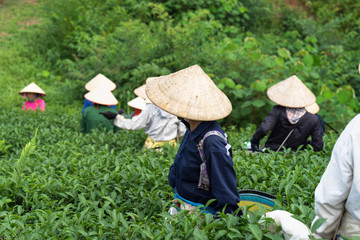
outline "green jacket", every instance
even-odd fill
[[[104,129],[104,128],[108,131],[113,130],[111,131],[116,131],[118,128],[113,124],[113,120],[109,120],[99,113],[100,112],[113,111],[111,112],[117,113],[117,111],[110,107],[102,105],[100,105],[98,110],[94,105],[93,105],[86,108],[83,113],[81,119],[80,127],[82,132],[86,133],[90,133],[93,129]]]

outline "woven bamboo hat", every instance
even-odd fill
[[[170,113],[183,118],[201,121],[210,121],[224,118],[229,115],[232,110],[232,106],[231,103],[225,94],[220,90],[217,87],[205,72],[197,64],[192,66],[171,74],[164,76],[148,78],[146,84],[146,94],[153,103],[162,109]]]
[[[95,103],[103,105],[115,105],[119,102],[118,101],[112,93],[112,92],[107,89],[101,88],[99,88],[89,92],[84,95],[85,99],[86,99],[94,103]]]
[[[144,99],[140,97],[137,97],[133,99],[127,103],[129,106],[134,108],[142,110],[144,109],[146,104]]]
[[[102,88],[107,89],[110,91],[112,91],[116,88],[116,84],[106,77],[103,74],[99,73],[85,85],[85,89],[89,91],[92,91],[98,88]]]
[[[306,107],[305,108],[307,112],[314,114],[318,113],[320,109],[320,108],[319,106],[316,102]]]
[[[34,93],[38,94],[42,96],[46,96],[46,94],[38,85],[33,82],[32,82],[20,91],[19,94],[22,95],[26,93]]]
[[[151,102],[148,97],[145,90],[146,84],[143,85],[139,87],[134,90],[134,94],[139,97],[140,97],[145,100],[145,103],[151,103]]]
[[[316,102],[316,97],[305,85],[297,76],[294,75],[274,85],[268,89],[267,94],[270,99],[277,104],[285,107],[296,108],[300,108],[308,106]]]

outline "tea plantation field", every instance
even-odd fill
[[[48,106],[45,112],[24,112],[19,108],[0,110],[0,235],[5,239],[262,239],[281,239],[280,233],[268,233],[263,227],[269,223],[258,224],[261,214],[253,214],[244,209],[244,215],[241,219],[231,215],[222,215],[221,219],[213,219],[210,214],[203,217],[196,215],[187,216],[183,211],[174,218],[167,214],[174,193],[166,180],[168,171],[178,149],[166,146],[161,153],[143,148],[143,143],[146,137],[143,131],[128,131],[122,130],[116,133],[98,131],[90,134],[83,134],[79,132],[81,105],[76,103],[73,107]],[[226,128],[234,153],[234,164],[237,175],[237,189],[256,189],[276,195],[279,206],[295,214],[296,217],[309,226],[314,216],[313,201],[313,193],[328,162],[332,148],[338,136],[330,131],[325,134],[325,150],[319,153],[309,150],[293,153],[279,153],[249,155],[239,149],[243,142],[249,140],[256,126],[250,126],[246,129]],[[282,200],[287,200],[288,206],[281,205]]]

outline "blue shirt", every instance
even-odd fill
[[[83,114],[85,109],[88,107],[93,105],[94,103],[86,99],[85,98],[84,105],[84,106],[82,110],[82,114]],[[110,105],[110,107],[111,107],[115,110],[116,110],[116,106],[114,105]]]
[[[176,156],[173,164],[170,168],[168,179],[171,187],[176,188],[177,192],[180,196],[193,202],[200,203],[204,205],[211,199],[216,199],[216,201],[209,205],[216,211],[222,211],[227,203],[227,207],[224,213],[229,213],[233,212],[239,208],[237,204],[240,200],[238,191],[236,185],[236,175],[233,165],[231,148],[227,151],[226,146],[227,144],[224,139],[218,136],[214,135],[207,137],[204,143],[204,151],[206,162],[206,167],[210,182],[210,190],[199,189],[198,185],[200,173],[200,166],[202,162],[197,145],[207,132],[214,130],[226,134],[216,121],[210,121],[206,122],[201,122],[193,132],[188,129],[185,134]]]

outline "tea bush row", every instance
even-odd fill
[[[0,208],[0,235],[6,238],[31,239],[45,238],[50,239],[174,239],[226,239],[231,238],[252,239],[256,236],[273,239],[279,233],[268,233],[262,229],[264,224],[257,223],[261,216],[246,212],[243,218],[223,214],[222,219],[213,220],[211,216],[202,217],[195,215],[187,216],[184,212],[175,217],[170,217],[167,212],[171,204],[173,192],[167,181],[167,173],[176,153],[177,148],[167,147],[161,152],[146,150],[142,146],[146,137],[143,131],[120,131],[116,133],[99,131],[88,134],[79,133],[80,106],[66,107],[50,107],[44,112],[24,112],[19,109],[1,110],[0,119],[0,139],[5,141],[6,151],[0,152],[0,187],[1,191]],[[277,196],[279,206],[293,213],[305,223],[309,225],[314,216],[313,201],[314,190],[327,164],[332,147],[337,136],[331,132],[326,135],[326,146],[323,152],[316,153],[310,150],[295,153],[247,154],[239,148],[249,139],[255,129],[253,125],[245,129],[227,128],[230,141],[234,150],[234,165],[237,175],[237,189],[255,189],[268,192]],[[21,152],[34,135],[37,128],[36,146],[28,156]],[[287,201],[288,206],[282,204],[283,199]],[[16,175],[15,170],[20,174]]]

